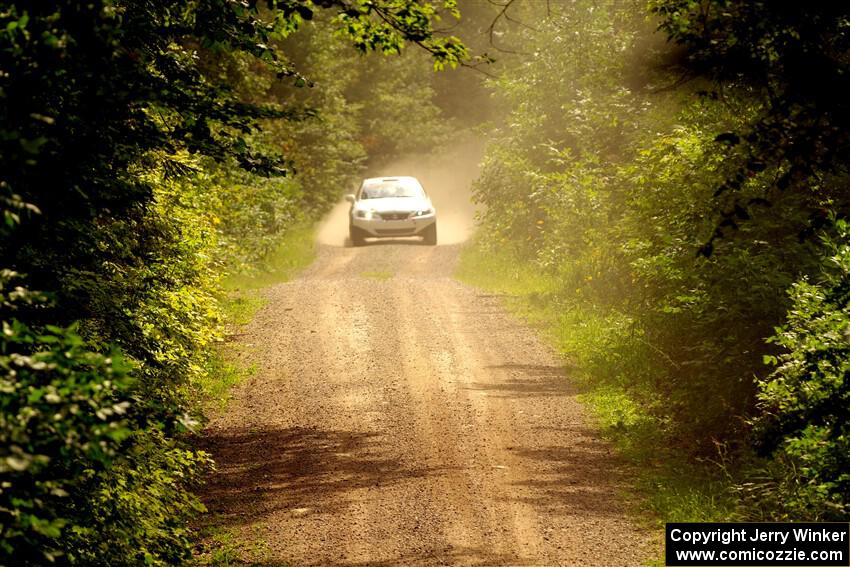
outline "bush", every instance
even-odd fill
[[[78,495],[80,501],[79,512],[84,515],[84,521],[63,531],[61,542],[74,564],[94,567],[120,565],[147,565],[166,566],[182,564],[191,557],[192,537],[188,522],[205,509],[191,490],[199,485],[211,466],[211,460],[206,453],[187,448],[184,441],[170,438],[156,427],[135,430],[123,447],[120,455],[103,474],[90,477]]]
[[[770,340],[785,350],[781,355],[768,357],[768,361],[776,366],[775,370],[759,383],[758,401],[761,414],[754,421],[758,449],[773,459],[771,471],[780,473],[775,482],[766,484],[765,500],[776,505],[785,516],[797,519],[844,521],[850,509],[850,222],[838,221],[837,236],[826,241],[830,254],[826,258],[822,279],[814,283],[805,279],[794,284],[789,292],[793,303],[785,323]]]
[[[456,65],[468,56],[458,39],[432,33],[438,12],[455,13],[454,4],[383,1],[358,8],[306,1],[260,3],[98,0],[39,3],[13,0],[0,9],[0,260],[3,286],[22,273],[21,286],[3,292],[0,352],[0,563],[37,564],[54,560],[81,565],[176,564],[189,557],[188,518],[201,508],[190,490],[209,462],[205,454],[191,449],[186,437],[200,408],[193,397],[209,366],[207,359],[223,332],[217,294],[224,265],[241,267],[267,254],[308,206],[318,211],[335,199],[342,187],[327,183],[310,196],[283,174],[292,173],[292,163],[279,153],[293,140],[264,135],[261,127],[274,119],[295,121],[314,114],[292,105],[290,87],[307,84],[278,49],[283,39],[325,7],[336,27],[360,50],[399,53],[407,40],[428,48],[436,65]],[[331,145],[337,179],[351,177],[346,157],[359,154],[357,144]],[[280,78],[274,100],[253,96]],[[250,69],[240,84],[228,68]],[[48,300],[26,289],[48,290]],[[321,132],[326,143],[338,132]]]
[[[41,564],[55,560],[63,554],[62,537],[88,524],[81,509],[89,479],[98,477],[108,470],[119,449],[131,432],[126,415],[129,408],[130,366],[116,352],[106,355],[90,351],[75,330],[50,327],[38,334],[15,318],[4,321],[0,338],[0,469],[0,565]],[[3,295],[4,308],[14,308],[34,295],[17,288]],[[2,275],[5,284],[14,275],[6,270]]]

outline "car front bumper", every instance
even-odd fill
[[[436,223],[436,214],[408,218],[401,220],[386,220],[379,218],[370,218],[372,219],[351,217],[351,226],[360,229],[366,233],[365,237],[374,237],[379,238],[413,236],[419,235],[427,228]]]

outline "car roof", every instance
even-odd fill
[[[381,183],[396,182],[408,183],[420,185],[422,184],[414,177],[410,176],[388,176],[384,177],[378,177],[368,178],[363,181],[363,185],[383,184]]]

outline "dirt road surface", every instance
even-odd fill
[[[395,565],[495,565],[640,566],[655,552],[652,535],[632,523],[624,497],[628,478],[611,449],[588,423],[561,362],[528,327],[504,312],[499,299],[456,282],[451,276],[459,252],[456,245],[429,247],[403,241],[357,248],[322,246],[315,264],[297,280],[267,289],[268,303],[241,336],[247,358],[259,366],[256,374],[238,387],[227,410],[209,425],[206,441],[219,466],[203,497],[220,524],[247,538],[267,541],[268,565],[390,566]]]

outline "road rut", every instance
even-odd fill
[[[656,553],[653,535],[631,521],[625,496],[629,478],[620,462],[585,417],[563,363],[528,327],[503,311],[500,299],[454,281],[451,276],[458,254],[458,246],[428,247],[403,241],[355,248],[321,246],[316,262],[297,280],[265,290],[269,301],[240,337],[246,357],[258,367],[256,374],[236,388],[226,412],[210,421],[204,440],[218,466],[202,496],[217,522],[249,539],[265,540],[270,565],[386,566],[395,565],[516,565],[637,566]]]

